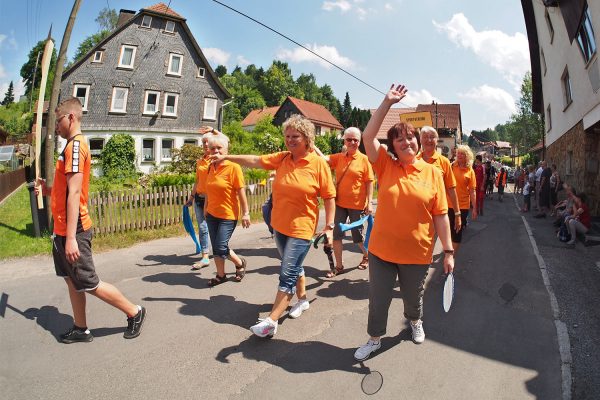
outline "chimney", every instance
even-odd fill
[[[131,10],[121,9],[120,10],[116,29],[119,29],[135,16],[136,12]]]

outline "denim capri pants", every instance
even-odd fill
[[[213,217],[211,214],[207,214],[206,221],[213,250],[213,255],[216,257],[227,258],[230,254],[229,241],[237,224],[237,220],[230,220]]]
[[[293,295],[296,293],[296,285],[299,277],[305,274],[302,264],[310,248],[310,241],[303,239],[290,237],[279,232],[275,231],[274,234],[275,242],[281,258],[281,269],[279,279],[278,291]]]

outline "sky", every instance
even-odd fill
[[[407,85],[408,95],[399,106],[410,107],[431,102],[460,104],[464,131],[481,130],[506,122],[516,110],[515,103],[520,98],[520,87],[524,74],[530,70],[529,50],[520,0],[485,1],[478,0],[220,0],[225,4],[256,19],[302,44],[381,91],[385,93],[393,82]],[[275,59],[287,62],[295,78],[302,73],[313,73],[319,85],[329,84],[341,102],[349,92],[352,105],[361,108],[376,108],[381,102],[383,95],[265,28],[211,0],[171,0],[170,7],[184,17],[194,36],[213,68],[223,63],[230,71],[237,65],[244,67],[251,63],[267,69]],[[0,0],[0,97],[4,95],[10,81],[14,81],[16,98],[25,91],[19,73],[31,48],[40,40],[46,38],[51,24],[55,46],[59,48],[73,2],[64,0]],[[68,50],[69,61],[82,39],[100,30],[94,20],[102,8],[139,10],[157,3],[153,1],[82,0]]]

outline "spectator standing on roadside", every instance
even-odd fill
[[[540,161],[537,169],[535,172],[535,183],[534,187],[535,193],[535,200],[536,210],[540,212],[540,207],[539,198],[541,186],[540,187],[541,180],[541,176],[544,168],[542,166],[542,161]]]
[[[499,174],[497,175],[495,184],[498,189],[498,200],[503,203],[503,195],[507,180],[507,175],[506,171],[504,167],[503,166],[500,170]]]
[[[553,209],[558,202],[558,193],[562,188],[562,183],[557,168],[556,164],[552,164],[551,168],[552,172],[552,176],[550,178],[550,205]]]
[[[56,275],[65,279],[73,312],[74,325],[70,330],[60,336],[61,343],[92,342],[93,336],[87,327],[86,310],[86,295],[91,294],[126,314],[127,318],[127,326],[123,338],[132,339],[139,336],[146,317],[146,309],[129,301],[115,286],[100,280],[96,273],[92,253],[92,222],[87,208],[91,162],[91,154],[85,138],[81,132],[82,105],[78,98],[71,97],[59,103],[55,110],[56,118],[56,133],[68,141],[56,163],[54,186],[48,188],[44,179],[38,179],[36,190],[46,196],[51,196],[52,211],[54,219],[53,253]]]
[[[483,215],[483,209],[485,197],[485,187],[486,177],[485,168],[482,162],[482,156],[478,154],[475,158],[473,169],[475,174],[476,180],[476,202],[474,205],[474,209],[477,211],[478,215]]]
[[[540,176],[538,196],[539,213],[534,216],[536,218],[545,218],[547,213],[550,208],[550,179],[552,175],[552,170],[547,165],[547,161],[542,161],[541,168],[542,166],[542,172]]]

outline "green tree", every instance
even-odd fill
[[[196,161],[203,157],[203,148],[201,147],[190,144],[185,144],[179,149],[172,149],[172,161],[169,166],[168,170],[177,174],[187,174],[194,173],[196,169]]]
[[[300,93],[297,86],[294,81],[293,77],[287,63],[278,61],[274,61],[271,66],[266,72],[259,82],[259,89],[268,106],[274,106],[279,105],[284,101],[287,96],[291,96],[298,97]]]
[[[215,70],[216,75],[220,78],[227,74],[227,69],[225,66],[221,65],[219,65]]]
[[[5,94],[4,98],[0,104],[0,105],[8,107],[10,104],[14,102],[14,90],[13,81],[10,81],[7,91]]]
[[[266,115],[257,122],[252,133],[256,144],[256,150],[261,154],[266,154],[280,151],[284,148],[283,135],[280,127],[272,125],[273,117],[269,115]]]
[[[324,105],[338,121],[341,119],[341,112],[342,106],[339,100],[335,96],[332,89],[329,85],[326,84],[320,87],[324,101]]]
[[[38,42],[29,52],[27,62],[21,67],[20,74],[24,81],[25,87],[25,95],[29,96],[32,93],[35,68],[38,54],[40,54],[39,63],[35,79],[35,84],[39,85],[41,81],[41,61],[46,41],[45,39]],[[52,53],[46,89],[46,97],[49,98],[54,76],[54,72],[56,65],[57,55],[56,48],[54,48]]]
[[[510,123],[507,127],[508,136],[511,142],[516,145],[519,154],[524,154],[531,148],[541,140],[544,134],[544,116],[533,112],[532,106],[533,102],[532,93],[532,83],[531,74],[529,71],[525,76],[521,88],[521,96],[517,102],[517,112],[511,116]]]
[[[261,154],[256,148],[253,138],[253,133],[245,131],[242,126],[240,121],[234,121],[223,126],[223,133],[228,136],[230,140],[229,153],[232,154]]]
[[[104,176],[111,180],[123,180],[131,177],[136,174],[135,160],[136,156],[135,149],[135,142],[132,136],[127,134],[120,133],[112,136],[107,142],[101,154],[101,165]]]
[[[115,9],[110,9],[112,8],[104,7],[99,13],[95,21],[100,27],[100,31],[105,30],[112,31],[116,29],[118,20],[118,15]]]
[[[340,116],[340,122],[344,127],[348,127],[351,126],[350,119],[352,111],[351,101],[350,100],[349,94],[350,93],[346,92],[343,104],[341,109]]]
[[[326,102],[320,89],[316,82],[316,79],[312,73],[310,74],[302,74],[297,78],[296,83],[301,93],[301,97],[302,99],[326,106],[327,106]]]
[[[103,40],[110,35],[111,31],[107,30],[102,30],[85,38],[79,45],[77,49],[73,58],[71,65],[78,61]]]

